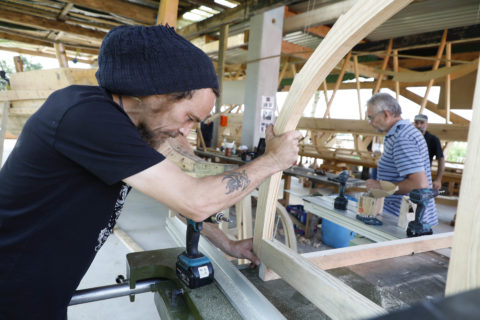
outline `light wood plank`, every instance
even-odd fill
[[[276,240],[263,240],[262,248],[260,253],[263,261],[270,266],[275,266],[275,272],[280,275],[282,279],[294,287],[305,296],[330,317],[333,319],[356,319],[367,318],[385,313],[385,310],[371,301],[342,282],[329,274],[305,258],[297,254]]]
[[[298,121],[297,129],[303,129],[327,132],[348,133],[375,136],[383,136],[385,133],[379,133],[369,125],[367,121],[363,120],[328,119],[307,117],[303,117]],[[431,123],[429,126],[429,131],[439,137],[440,140],[447,141],[467,141],[469,126],[460,124],[439,124]]]
[[[384,60],[381,69],[382,71],[386,70],[386,68],[388,64],[389,56],[392,50],[393,44],[393,39],[392,37],[389,41],[389,43],[386,51],[386,55],[384,58]],[[381,74],[380,73],[377,77],[377,82],[375,87],[373,93],[374,94],[378,93],[381,87],[381,86],[383,79],[383,75]]]
[[[100,11],[108,13],[113,13],[126,18],[133,19],[146,24],[151,25],[155,25],[155,17],[157,13],[157,10],[125,1],[117,0],[100,1],[96,0],[68,0],[73,4]]]
[[[452,294],[480,287],[480,217],[479,213],[480,203],[480,179],[478,179],[478,174],[480,167],[480,72],[477,72],[476,84],[474,98],[473,102],[472,129],[469,133],[468,140],[468,145],[462,182],[462,187],[460,191],[452,251],[447,278],[446,294]]]
[[[14,101],[42,99],[46,99],[50,94],[54,92],[54,90],[10,90],[8,91],[0,91],[0,101]]]
[[[24,14],[3,8],[0,12],[0,21],[9,22],[26,26],[46,30],[65,31],[63,32],[80,35],[96,39],[103,39],[106,33],[75,26],[62,22],[43,18],[27,14]]]
[[[60,68],[68,68],[68,59],[66,55],[65,48],[63,44],[64,43],[54,43],[55,50],[56,54],[56,57],[59,63]]]
[[[451,91],[451,76],[449,73],[446,77],[445,82],[445,110],[446,114],[445,121],[448,124],[450,121],[450,105],[451,97],[450,99]],[[452,46],[451,42],[450,42],[446,44],[446,57],[447,61],[446,63],[446,67],[451,67],[451,52]]]
[[[160,3],[158,11],[156,24],[159,25],[159,24],[164,25],[168,24],[170,26],[175,28],[175,30],[177,25],[178,5],[178,0],[160,0]]]
[[[442,37],[441,43],[440,43],[436,57],[438,60],[435,61],[431,71],[433,71],[437,70],[440,64],[440,60],[439,60],[443,54],[444,49],[446,44],[448,29],[445,29],[443,34]],[[425,92],[421,105],[419,113],[423,113],[428,99],[429,93],[433,84],[433,79],[430,79]]]
[[[302,257],[307,259],[322,269],[326,270],[382,260],[436,250],[451,247],[453,239],[453,232],[411,238],[386,241],[342,248],[318,251],[300,254]],[[282,278],[272,270],[269,274],[267,276],[269,281]]]
[[[393,57],[394,67],[394,71],[397,72],[399,71],[399,65],[398,54],[398,50],[393,50]],[[399,103],[400,93],[400,85],[398,80],[394,80],[395,86],[396,99]]]
[[[2,163],[4,144],[4,142],[6,137],[7,129],[8,113],[10,104],[7,100],[2,103],[2,111],[0,129],[0,168],[2,164]]]
[[[387,259],[451,247],[453,238],[453,232],[437,234],[419,237],[395,240],[375,243],[356,246],[308,253],[301,255],[324,270],[348,266],[358,264]]]
[[[361,88],[359,76],[358,65],[358,58],[356,55],[353,57],[354,67],[354,71],[356,82],[357,96],[359,111],[359,118],[361,121],[364,117],[364,115],[362,111],[361,94]]]

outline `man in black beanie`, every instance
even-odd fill
[[[98,251],[111,233],[130,188],[135,188],[195,221],[202,221],[211,215],[231,206],[250,193],[266,178],[291,166],[297,159],[299,134],[295,130],[275,137],[272,126],[266,131],[267,149],[263,156],[233,171],[220,175],[195,179],[186,174],[155,149],[167,138],[186,135],[195,123],[206,118],[214,105],[218,86],[214,68],[208,56],[168,27],[121,26],[110,31],[104,39],[99,53],[98,86],[71,86],[54,92],[43,105],[26,123],[14,149],[0,172],[0,319],[65,319],[70,298]],[[217,234],[212,237],[218,246],[230,255],[259,262],[252,251],[252,241],[230,242]]]

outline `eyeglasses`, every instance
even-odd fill
[[[378,114],[382,113],[384,111],[382,110],[380,111],[379,111],[372,115],[367,115],[366,117],[369,122],[372,122]]]

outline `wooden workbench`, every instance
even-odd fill
[[[350,201],[346,211],[342,210],[334,209],[334,201],[335,197],[327,196],[308,196],[303,198],[305,210],[311,213],[335,223],[377,242],[406,238],[406,232],[404,229],[397,227],[397,217],[391,214],[384,213],[377,217],[384,224],[379,226],[368,225],[356,218],[356,203]]]

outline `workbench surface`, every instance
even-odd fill
[[[342,210],[334,209],[334,196],[308,196],[303,198],[305,210],[310,212],[318,216],[340,225],[348,229],[364,236],[376,242],[406,238],[406,230],[398,227],[397,224],[398,217],[388,213],[384,213],[376,217],[383,222],[383,225],[378,226],[368,225],[361,221],[356,219],[357,211],[355,202],[350,201],[346,210]]]

